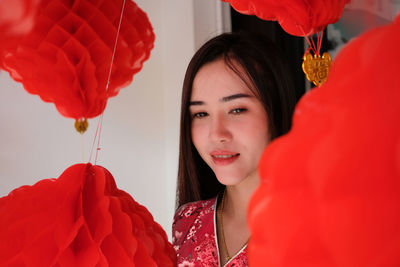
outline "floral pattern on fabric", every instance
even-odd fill
[[[178,262],[178,267],[219,266],[219,260],[215,230],[215,223],[216,202],[217,198],[212,199],[188,203],[180,207],[175,214],[172,229],[172,242],[177,254]],[[245,247],[233,258],[224,267],[235,267],[248,266],[247,259],[247,247]]]

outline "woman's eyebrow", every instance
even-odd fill
[[[235,99],[242,98],[246,98],[251,97],[251,96],[247,94],[243,94],[239,93],[241,94],[236,94],[224,97],[219,100],[222,102],[227,102]]]
[[[235,99],[242,98],[246,98],[251,97],[250,95],[246,94],[236,94],[228,96],[227,96],[220,99],[220,102],[226,102],[231,101]],[[190,101],[189,104],[189,106],[199,105],[203,105],[205,104],[204,101]]]
[[[198,105],[204,105],[204,102],[202,101],[190,101],[189,104],[189,106]]]

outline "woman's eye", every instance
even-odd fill
[[[230,112],[230,113],[235,114],[239,114],[244,112],[248,110],[244,108],[234,108],[236,109],[232,109]]]
[[[207,116],[208,114],[205,112],[199,112],[195,113],[191,116],[194,118],[202,118]]]

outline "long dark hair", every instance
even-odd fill
[[[266,36],[253,33],[224,33],[206,42],[195,54],[189,64],[185,75],[181,102],[180,145],[177,192],[177,207],[189,202],[207,199],[217,195],[225,186],[219,183],[214,173],[201,157],[194,146],[191,137],[191,120],[189,106],[192,90],[193,81],[200,68],[207,63],[222,58],[229,67],[245,81],[240,72],[232,61],[237,62],[244,69],[252,84],[248,86],[261,101],[267,113],[271,140],[289,131],[291,124],[291,119],[295,104],[295,93],[291,76],[280,51]]]

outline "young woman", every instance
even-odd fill
[[[250,235],[246,220],[247,206],[251,195],[258,185],[257,165],[262,152],[271,140],[289,131],[295,100],[294,91],[289,73],[278,50],[265,36],[253,34],[237,33],[226,33],[211,39],[199,49],[190,62],[184,79],[181,109],[181,127],[177,201],[178,209],[175,215],[173,225],[173,242],[178,258],[178,266],[247,266],[247,245]]]

